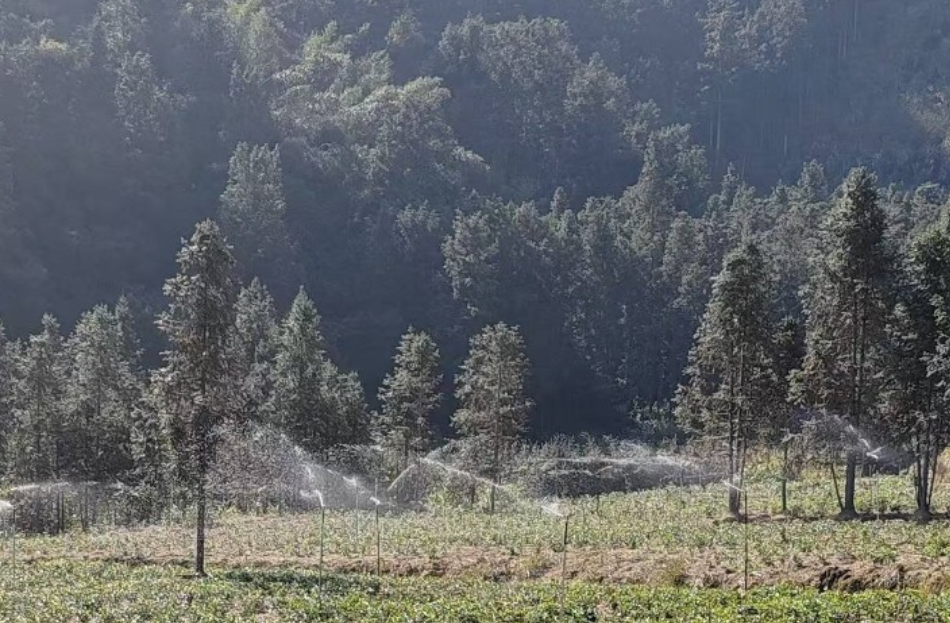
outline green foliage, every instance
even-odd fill
[[[778,390],[775,361],[772,281],[766,260],[756,245],[749,242],[727,256],[721,272],[714,283],[712,296],[699,329],[687,369],[689,381],[678,394],[677,414],[685,426],[707,437],[728,439],[729,472],[730,482],[740,488],[744,485],[747,450],[751,441],[761,432],[768,432],[772,419],[768,413],[786,397]],[[730,511],[739,514],[739,496],[730,491]]]
[[[16,480],[29,482],[46,480],[63,476],[65,467],[64,460],[67,420],[65,396],[68,361],[58,321],[50,315],[43,317],[42,332],[31,337],[19,356],[16,387],[13,430],[8,440],[7,455],[9,475]]]
[[[249,285],[240,291],[236,302],[234,343],[237,369],[235,373],[240,384],[241,404],[237,418],[242,425],[252,421],[261,422],[270,419],[267,408],[273,392],[275,356],[279,337],[279,330],[274,301],[268,290],[259,279],[255,278]]]
[[[285,292],[299,283],[299,276],[295,270],[295,248],[285,226],[286,207],[279,149],[240,143],[231,158],[228,184],[222,196],[218,216],[223,232],[234,247],[235,256],[241,272],[255,278],[260,278]]]
[[[67,436],[70,441],[66,451],[66,474],[73,479],[83,481],[113,480],[131,470],[133,466],[129,440],[133,411],[143,391],[134,370],[127,343],[134,340],[134,336],[124,335],[118,313],[100,305],[83,316],[67,344],[68,354],[72,364],[65,400],[68,413]]]
[[[384,447],[401,458],[398,467],[400,471],[408,467],[411,456],[424,454],[432,449],[434,432],[432,417],[442,401],[441,387],[442,381],[440,356],[438,348],[430,336],[423,332],[410,328],[399,343],[393,364],[393,369],[385,378],[379,392],[379,400],[382,406],[376,425]]]
[[[721,590],[697,591],[691,588],[608,586],[592,583],[574,584],[562,592],[554,583],[531,582],[515,584],[467,580],[350,578],[307,570],[263,570],[227,572],[204,582],[184,582],[175,568],[130,567],[119,564],[64,562],[32,565],[16,581],[6,578],[0,586],[0,614],[9,621],[59,621],[92,616],[204,622],[227,620],[243,623],[268,618],[279,620],[320,620],[335,623],[358,620],[370,623],[397,620],[470,622],[491,620],[539,623],[547,621],[616,621],[635,620],[650,623],[715,620],[727,623],[750,621],[830,623],[853,620],[902,623],[943,621],[947,598],[915,592],[897,594],[881,591],[853,595],[788,588],[754,590],[747,595]],[[105,604],[95,596],[105,593],[128,596]]]
[[[458,362],[472,331],[465,309],[477,310],[478,323],[508,322],[522,328],[534,366],[535,435],[592,428],[620,432],[633,405],[672,401],[721,259],[742,241],[754,240],[773,261],[780,313],[802,317],[801,287],[821,282],[816,254],[833,255],[818,233],[832,202],[825,185],[858,163],[872,165],[888,187],[877,191],[895,249],[903,249],[936,218],[950,174],[946,8],[941,1],[836,3],[807,0],[676,0],[505,1],[417,0],[402,3],[273,1],[11,0],[0,5],[0,309],[11,336],[23,338],[44,311],[69,319],[126,291],[150,306],[183,231],[216,211],[242,265],[239,274],[263,278],[282,309],[302,282],[320,303],[332,352],[374,386],[384,377],[395,338],[409,325],[430,327],[450,362]],[[162,346],[143,332],[143,361],[150,361]]]
[[[502,467],[510,457],[520,436],[524,432],[533,403],[525,393],[530,364],[524,354],[524,342],[517,328],[500,323],[485,328],[480,334],[472,338],[470,352],[456,380],[456,394],[460,407],[453,417],[453,425],[460,434],[470,442],[468,462],[478,470],[489,475],[497,481],[502,474]]]
[[[154,379],[164,416],[167,420],[178,460],[178,482],[201,486],[212,461],[217,427],[231,417],[234,400],[234,364],[231,344],[234,328],[234,308],[235,286],[232,275],[234,260],[216,224],[206,220],[197,226],[194,234],[178,254],[179,273],[166,282],[165,292],[170,304],[159,320],[159,326],[171,347],[165,354],[165,366],[157,372]]]
[[[273,418],[301,447],[314,454],[323,455],[335,445],[357,443],[368,438],[369,433],[362,387],[355,375],[343,373],[329,358],[320,328],[320,317],[312,300],[301,288],[281,326],[274,369],[274,387],[269,410]]]

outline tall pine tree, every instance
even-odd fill
[[[165,293],[169,300],[169,308],[160,316],[158,324],[171,346],[165,354],[165,366],[155,375],[163,410],[170,424],[172,442],[177,458],[178,478],[189,487],[197,506],[195,568],[198,575],[205,575],[205,527],[207,507],[207,477],[213,458],[219,426],[225,423],[234,410],[233,349],[235,283],[233,277],[234,260],[217,225],[211,221],[199,223],[194,234],[178,254],[179,273],[165,283]]]
[[[737,517],[740,513],[748,446],[757,433],[771,424],[764,416],[773,408],[775,377],[772,341],[774,332],[772,279],[765,257],[756,245],[747,243],[726,257],[722,269],[713,286],[713,293],[691,351],[687,373],[689,380],[680,390],[678,398],[678,417],[686,427],[704,436],[725,438],[728,442],[729,494],[729,511]]]
[[[284,221],[287,208],[284,193],[281,162],[279,149],[239,143],[231,159],[228,184],[220,199],[219,216],[222,229],[234,246],[241,272],[252,277],[259,277],[277,288],[275,292],[286,296],[299,276],[296,266],[294,247]]]
[[[452,419],[454,427],[469,442],[470,460],[475,468],[496,482],[503,476],[503,467],[510,458],[520,437],[525,431],[533,402],[525,393],[530,364],[525,354],[525,345],[517,328],[500,323],[486,328],[471,340],[469,354],[456,380],[456,395],[461,406]],[[493,488],[491,502],[494,512],[494,492]]]
[[[128,359],[126,340],[135,338],[124,335],[119,316],[104,306],[98,306],[81,317],[68,343],[68,352],[72,365],[67,386],[69,474],[75,478],[98,480],[116,479],[132,468],[131,448],[129,443],[132,412],[141,397],[142,388],[133,372],[133,362]]]
[[[919,236],[911,246],[908,265],[898,302],[888,324],[885,357],[886,371],[882,405],[887,429],[894,439],[906,444],[915,460],[914,478],[918,519],[925,521],[931,519],[931,506],[939,456],[950,441],[950,420],[946,411],[950,405],[950,302],[950,212],[945,212],[941,222]]]
[[[274,372],[274,388],[270,409],[276,421],[300,446],[314,454],[327,449],[332,433],[330,426],[331,412],[324,390],[325,369],[327,365],[324,339],[320,330],[320,317],[314,304],[305,291],[301,288],[281,326]]]
[[[423,332],[410,328],[400,341],[394,361],[393,369],[385,378],[379,392],[379,399],[382,406],[378,426],[384,448],[400,457],[399,471],[406,469],[413,455],[423,454],[431,449],[433,432],[431,418],[443,398],[439,390],[442,382],[439,350],[430,336]]]
[[[236,378],[240,385],[241,402],[237,416],[238,422],[242,424],[253,421],[262,422],[269,419],[266,408],[269,403],[273,389],[273,369],[279,331],[274,301],[267,289],[256,277],[252,282],[239,293],[236,306],[235,334]]]
[[[9,438],[14,426],[15,371],[15,346],[8,341],[3,323],[0,321],[0,474],[2,474],[2,468],[7,464],[6,455]]]
[[[9,454],[11,476],[18,480],[37,481],[61,477],[64,460],[64,393],[67,368],[67,359],[59,323],[54,317],[48,315],[43,317],[43,328],[39,334],[31,336],[20,358],[17,388],[15,402],[15,421]]]
[[[806,355],[800,377],[799,396],[809,405],[841,418],[856,429],[869,423],[880,392],[881,348],[892,297],[894,257],[885,236],[887,229],[886,215],[879,203],[876,177],[863,168],[851,171],[839,193],[839,197],[829,219],[817,260],[818,266],[806,290]],[[842,518],[856,517],[854,500],[858,461],[861,457],[859,448],[853,447],[848,450]]]

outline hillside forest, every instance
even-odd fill
[[[516,439],[580,433],[625,435],[652,442],[702,437],[724,440],[732,476],[742,475],[750,445],[785,441],[820,412],[914,457],[919,509],[927,512],[936,458],[950,439],[950,219],[946,211],[950,166],[950,16],[944,0],[317,0],[0,0],[0,386],[2,460],[7,480],[118,479],[161,488],[172,453],[183,481],[204,473],[217,422],[275,424],[316,455],[343,444],[380,443],[414,456],[453,434],[487,444],[485,474],[500,479],[501,458]],[[849,445],[841,511],[854,513],[854,478],[864,457]]]

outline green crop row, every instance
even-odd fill
[[[769,622],[834,623],[907,622],[922,623],[950,621],[950,597],[926,595],[911,591],[850,594],[792,589],[761,589],[745,595],[734,591],[639,587],[577,583],[564,588],[557,583],[504,583],[423,579],[376,579],[358,575],[332,576],[290,569],[270,572],[217,570],[209,579],[190,579],[180,566],[143,566],[58,561],[23,566],[0,573],[0,620],[11,623],[66,622],[241,623],[325,621],[332,622],[479,623],[483,622],[514,623],[569,621],[589,623],[619,621],[654,622]]]

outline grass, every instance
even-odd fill
[[[563,520],[529,504],[507,501],[493,517],[481,509],[437,505],[428,512],[384,515],[380,518],[382,577],[376,579],[376,530],[372,512],[327,511],[324,568],[320,568],[319,515],[247,516],[219,512],[210,533],[208,557],[214,569],[211,580],[185,580],[193,533],[187,522],[139,529],[106,529],[16,540],[16,567],[9,538],[0,550],[0,621],[460,621],[811,621],[950,621],[950,522],[870,521],[843,523],[832,520],[837,508],[831,485],[813,476],[791,485],[790,498],[794,517],[778,517],[777,484],[767,473],[759,473],[749,486],[750,523],[738,523],[725,517],[726,488],[719,486],[677,488],[578,500],[560,505],[570,521],[566,592],[562,595]],[[888,513],[912,511],[911,487],[903,476],[861,480],[858,506]],[[749,545],[749,594],[743,595],[745,541]],[[935,510],[946,510],[950,491],[940,488]]]

